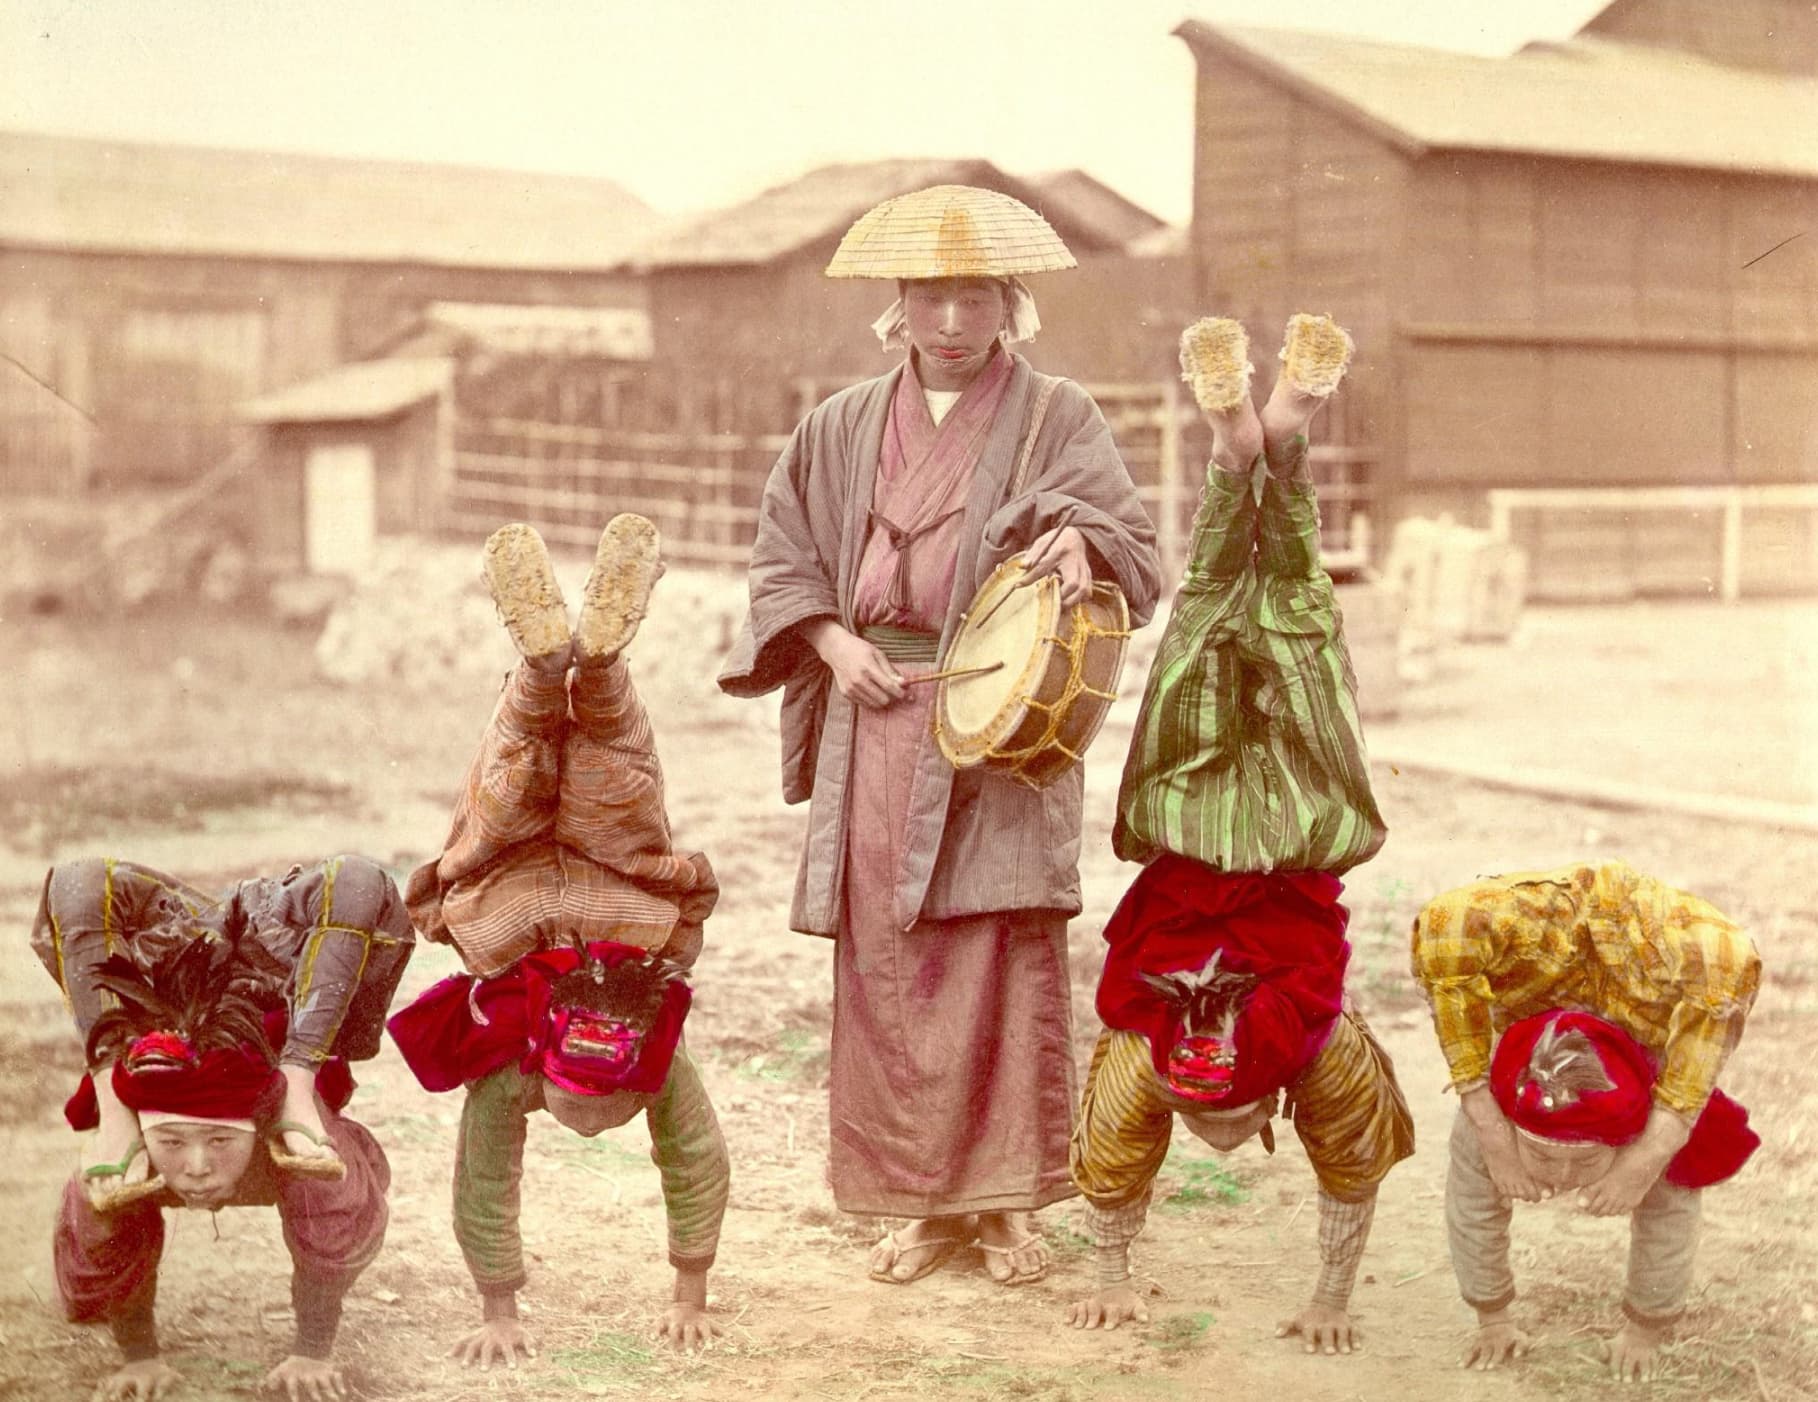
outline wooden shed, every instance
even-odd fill
[[[661,223],[640,201],[609,181],[482,170],[0,133],[0,368],[0,492],[74,492],[90,485],[163,485],[191,480],[223,456],[231,437],[235,406],[250,397],[373,354],[433,301],[640,307],[641,287],[613,266]]]
[[[1818,20],[1805,0],[1622,0],[1573,40],[1494,60],[1322,35],[1185,23],[1177,30],[1198,60],[1192,274],[1199,301],[1246,319],[1260,340],[1275,335],[1293,310],[1330,311],[1353,329],[1361,347],[1340,430],[1370,461],[1378,522],[1439,513],[1504,530],[1530,549],[1535,594],[1563,598],[1818,588]],[[1793,73],[1760,71],[1768,58]]]

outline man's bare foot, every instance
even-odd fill
[[[977,1242],[984,1254],[988,1272],[999,1284],[1023,1284],[1040,1280],[1047,1272],[1049,1261],[1046,1245],[1026,1211],[979,1214]]]
[[[1659,1366],[1659,1349],[1669,1333],[1664,1329],[1653,1329],[1630,1320],[1604,1344],[1604,1359],[1609,1365],[1612,1377],[1622,1382],[1649,1381],[1655,1377]]]
[[[872,1247],[867,1266],[872,1279],[902,1284],[919,1279],[934,1270],[967,1240],[967,1218],[936,1218],[919,1220],[904,1228],[888,1233]]]
[[[172,1392],[181,1380],[181,1375],[157,1356],[125,1364],[101,1380],[92,1393],[93,1402],[152,1402]]]
[[[1281,358],[1284,366],[1259,417],[1266,447],[1273,455],[1288,446],[1295,438],[1304,433],[1312,418],[1334,393],[1347,370],[1353,350],[1351,336],[1328,317],[1297,314],[1289,320]]]

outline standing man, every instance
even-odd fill
[[[799,425],[766,484],[750,569],[751,612],[718,681],[729,694],[755,697],[783,687],[783,799],[811,804],[791,920],[793,929],[834,939],[830,1180],[837,1205],[852,1214],[911,1220],[876,1243],[867,1264],[874,1280],[906,1284],[975,1240],[994,1279],[1011,1285],[1041,1278],[1048,1256],[1029,1214],[1074,1192],[1066,1168],[1074,1094],[1066,925],[1081,908],[1078,868],[1083,780],[1078,769],[1039,791],[981,767],[956,775],[930,733],[935,687],[924,684],[986,576],[1012,554],[1026,551],[1027,577],[1058,576],[1063,606],[1086,599],[1095,579],[1116,582],[1137,625],[1151,615],[1159,584],[1153,529],[1101,413],[1078,384],[1036,373],[1010,346],[1033,337],[1040,324],[1024,275],[1075,266],[1073,258],[1041,216],[1005,194],[942,185],[887,201],[861,217],[841,242],[827,274],[893,282],[896,298],[873,328],[901,364],[822,403]]]

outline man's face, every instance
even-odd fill
[[[599,1095],[588,1095],[570,1091],[545,1079],[543,1089],[545,1109],[561,1124],[586,1138],[594,1137],[606,1130],[622,1126],[650,1104],[653,1097],[648,1094],[621,1090]]]
[[[1608,1172],[1616,1153],[1612,1146],[1595,1143],[1572,1143],[1540,1139],[1520,1132],[1516,1136],[1518,1154],[1525,1168],[1544,1187],[1558,1193],[1584,1187],[1601,1179]]]
[[[1272,1117],[1275,1107],[1272,1097],[1230,1110],[1208,1111],[1178,1111],[1180,1118],[1192,1134],[1220,1152],[1229,1152],[1257,1134]]]
[[[971,277],[908,281],[902,291],[909,338],[919,354],[921,379],[925,388],[948,391],[965,388],[982,371],[1005,320],[1006,303],[1003,285],[994,279]]]
[[[163,1176],[167,1186],[178,1194],[189,1207],[212,1209],[225,1205],[252,1160],[256,1139],[251,1130],[187,1121],[166,1121],[147,1128],[142,1135],[153,1171]]]

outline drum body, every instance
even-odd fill
[[[984,764],[1036,789],[1050,784],[1081,759],[1115,699],[1129,638],[1128,606],[1116,584],[1096,582],[1087,601],[1062,608],[1059,581],[1051,575],[1019,589],[1023,557],[1013,556],[991,574],[972,601],[940,665],[942,671],[981,671],[940,680],[934,711],[934,734],[943,753],[958,770]]]

